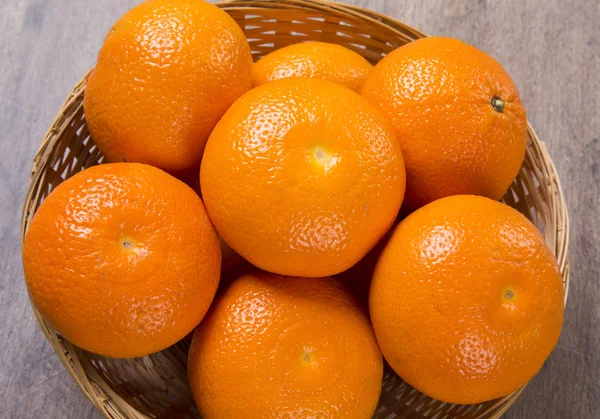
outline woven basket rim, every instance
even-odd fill
[[[240,10],[256,8],[263,8],[267,9],[293,7],[302,9],[308,6],[312,9],[329,11],[333,10],[340,14],[385,25],[390,29],[400,34],[399,27],[410,30],[417,37],[424,37],[428,35],[400,21],[378,12],[362,8],[358,6],[327,0],[226,0],[214,4],[226,10]],[[545,179],[555,191],[554,214],[556,220],[556,234],[564,237],[558,253],[552,249],[558,260],[564,282],[564,302],[566,306],[570,280],[570,273],[568,255],[569,239],[569,217],[560,180],[553,162],[547,152],[545,143],[541,141],[528,120],[527,126],[528,134],[541,156],[544,166],[542,171],[546,174]],[[59,140],[59,125],[65,110],[75,106],[86,84],[91,69],[86,74],[75,86],[61,107],[57,116],[46,133],[42,142],[33,159],[29,187],[24,202],[21,227],[21,245],[22,249],[27,227],[27,220],[32,210],[31,203],[43,173],[43,164]],[[107,396],[114,401],[123,399],[106,386],[93,392],[95,386],[86,374],[78,375],[70,361],[83,370],[83,366],[77,356],[73,345],[67,341],[56,342],[57,335],[46,323],[36,308],[32,305],[36,319],[45,336],[52,345],[60,360],[81,390],[97,409],[107,418],[113,419],[103,404]],[[500,399],[492,407],[481,413],[481,417],[494,408],[502,404],[501,408],[494,412],[492,418],[499,418],[505,413],[524,390],[524,386],[515,392]],[[133,418],[150,418],[129,405],[125,412]],[[61,344],[66,349],[61,349]]]

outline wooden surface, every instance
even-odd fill
[[[406,0],[354,0],[354,4],[385,13],[429,33],[460,38],[491,54],[503,64],[519,88],[531,122],[548,147],[562,180],[569,208],[572,227],[570,245],[572,281],[563,332],[557,347],[542,370],[507,414],[507,418],[600,418],[600,169],[600,2],[596,0],[507,1],[479,0],[426,1]],[[0,279],[0,336],[0,418],[100,418],[98,414],[65,372],[38,328],[31,311],[22,277],[20,254],[19,220],[33,155],[59,107],[71,88],[93,63],[102,40],[112,23],[137,0],[23,0],[16,2],[0,0]]]

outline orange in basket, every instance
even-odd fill
[[[363,96],[386,114],[393,125],[405,159],[407,175],[407,187],[405,205],[408,212],[442,197],[460,194],[476,194],[498,200],[503,196],[519,171],[524,159],[526,144],[526,115],[517,90],[507,73],[492,57],[461,41],[454,39],[432,37],[422,39],[398,48],[378,63],[367,80],[362,92]]]
[[[96,66],[89,76],[84,102],[85,117],[95,143],[110,162],[137,162],[150,164],[185,178],[188,170],[198,168],[204,147],[212,129],[229,106],[251,87],[251,55],[248,43],[238,25],[225,13],[215,6],[200,0],[155,0],[142,3],[125,14],[110,30],[99,53]]]
[[[387,361],[404,380],[429,396],[446,402],[465,404],[479,403],[507,395],[524,385],[536,374],[556,344],[562,327],[564,294],[556,260],[536,227],[521,214],[504,204],[479,196],[454,196],[435,201],[411,214],[396,228],[376,267],[371,288],[369,306],[374,329],[380,346]]]
[[[218,285],[221,256],[218,239],[199,197],[188,186],[162,171],[151,166],[133,163],[118,163],[96,166],[71,177],[54,190],[37,211],[24,242],[23,253],[25,277],[33,303],[49,323],[74,344],[87,350],[107,356],[121,358],[143,356],[164,349],[180,340],[200,322],[211,304]]]
[[[339,83],[360,93],[366,79],[373,67],[367,60],[357,53],[340,45],[322,42],[303,42],[285,47],[275,51],[260,59],[253,67],[253,85],[257,86],[272,81],[284,78],[299,77],[324,79]]]
[[[305,278],[287,277],[266,273],[247,274],[235,281],[216,302],[195,334],[189,355],[188,372],[193,394],[201,416],[207,419],[324,418],[370,419],[374,413],[380,393],[383,367],[382,358],[369,321],[349,292],[334,278]]]
[[[295,78],[275,81],[255,88],[234,103],[215,128],[207,144],[201,167],[200,181],[203,198],[212,221],[222,237],[233,249],[257,267],[272,272],[289,275],[312,277],[336,274],[352,266],[366,254],[391,226],[396,217],[404,195],[405,175],[401,151],[391,127],[382,114],[359,95],[346,87],[324,80]]]

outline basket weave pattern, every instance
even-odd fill
[[[187,382],[186,369],[188,344],[185,340],[163,351],[143,358],[120,360],[103,357],[79,349],[56,333],[34,309],[40,327],[63,363],[85,394],[106,417],[118,419],[133,418],[199,418]],[[255,59],[289,44],[310,40],[337,43],[354,50],[374,64],[397,47],[425,35],[416,30],[382,15],[352,6],[316,0],[258,0],[252,1],[234,0],[218,5],[237,21],[247,36]],[[34,159],[31,182],[23,210],[22,233],[24,238],[28,224],[42,201],[58,184],[83,169],[103,162],[103,158],[91,139],[84,118],[82,103],[87,79],[87,74],[72,91],[47,134]],[[568,292],[568,217],[558,177],[544,145],[529,125],[527,153],[521,171],[504,198],[505,202],[527,216],[539,228],[558,260],[565,288],[565,303]],[[402,381],[391,369],[386,367],[379,406],[373,418],[497,418],[516,400],[522,389],[504,398],[476,405],[451,405],[429,398]]]

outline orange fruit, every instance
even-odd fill
[[[556,260],[536,227],[515,209],[487,198],[475,196],[454,196],[437,200],[411,214],[396,228],[376,267],[370,292],[370,314],[379,345],[390,366],[407,382],[429,396],[450,403],[468,404],[481,402],[504,396],[522,387],[536,374],[557,343],[563,322],[563,287]]]
[[[44,318],[62,335],[74,344],[86,350],[110,357],[125,358],[143,356],[163,349],[179,341],[201,321],[211,303],[218,285],[221,254],[218,239],[199,197],[186,185],[162,171],[150,166],[132,163],[118,163],[96,166],[78,173],[61,184],[43,201],[30,224],[24,241],[23,254],[25,277],[32,301]]]
[[[84,100],[85,117],[95,143],[110,162],[138,162],[150,164],[175,173],[199,166],[203,150],[210,133],[227,108],[251,87],[252,58],[248,43],[236,22],[216,6],[197,0],[151,0],[142,3],[125,14],[110,30],[99,53],[97,63],[88,80]]]
[[[253,85],[258,86],[265,83],[284,78],[297,77],[314,78],[332,81],[343,85],[360,93],[366,79],[373,67],[367,60],[357,53],[345,47],[335,44],[320,42],[302,42],[304,43],[293,44],[274,51],[257,61],[253,67]]]
[[[497,200],[502,197],[519,171],[525,155],[527,122],[526,114],[517,90],[507,73],[494,59],[475,48],[455,39],[434,37],[417,40],[395,50],[378,63],[365,84],[362,95],[379,109],[383,111],[392,123],[402,148],[406,166],[407,181],[405,203],[408,210],[415,209],[442,197],[460,194],[482,195]]]
[[[378,403],[383,371],[382,358],[369,322],[352,297],[339,282],[331,278],[312,278],[283,277],[261,271],[238,278],[215,303],[195,333],[188,358],[188,375],[195,401],[201,416],[206,419],[229,418],[261,419],[268,418],[371,418]]]
[[[295,78],[275,81],[255,88],[234,103],[215,128],[207,144],[201,167],[201,189],[209,215],[223,239],[237,252],[253,264],[265,270],[286,275],[313,277],[336,274],[352,266],[366,254],[392,225],[403,199],[405,175],[401,151],[390,126],[381,114],[357,94],[346,87],[324,80]]]

